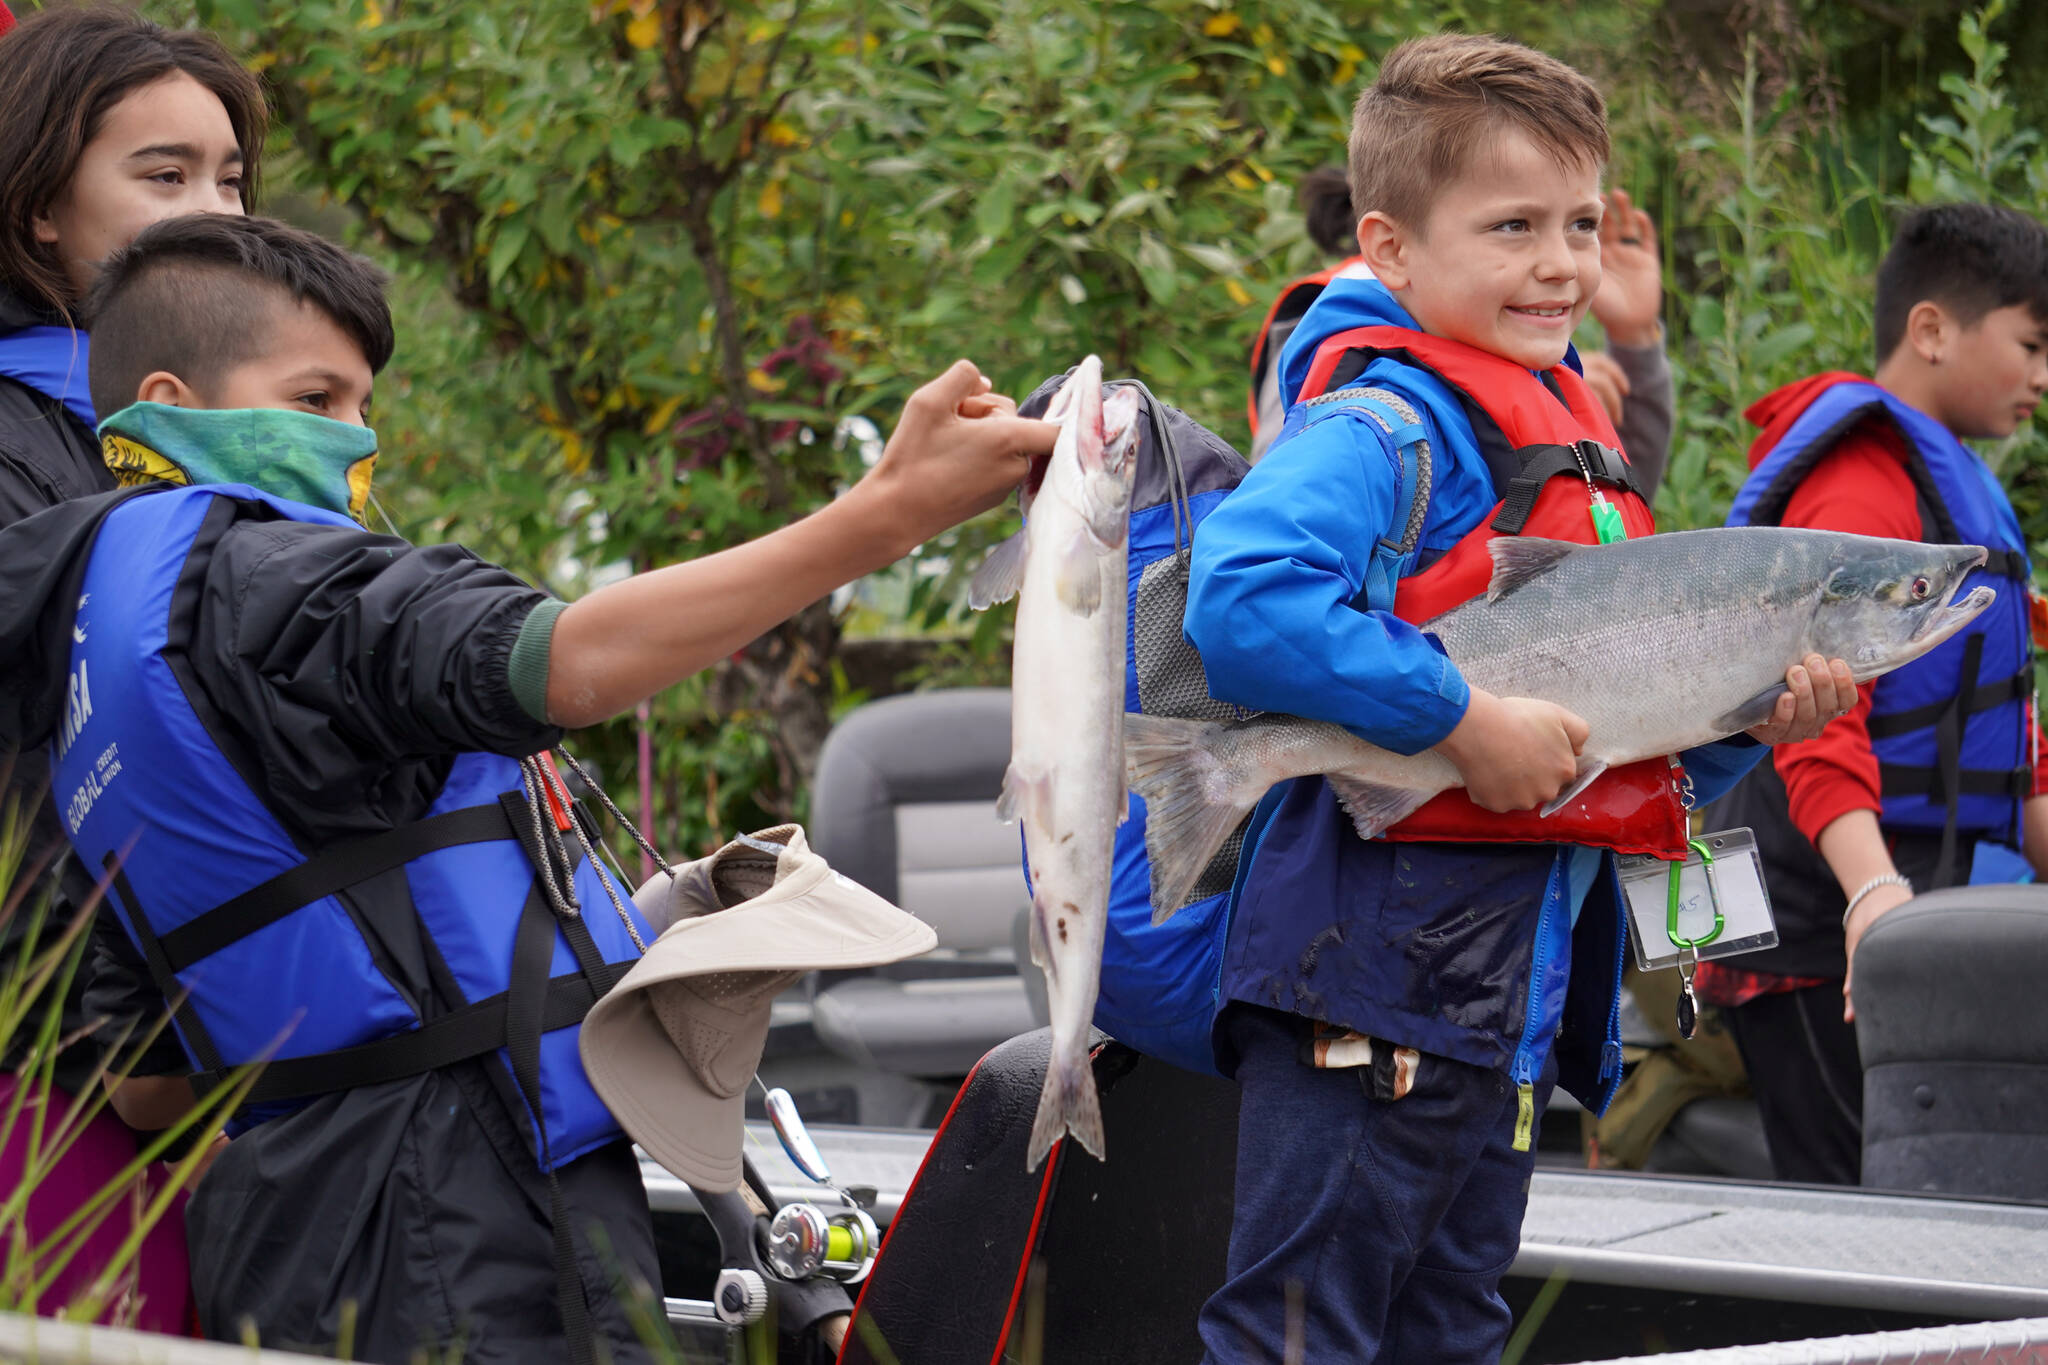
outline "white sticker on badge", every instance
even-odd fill
[[[1775,946],[1778,938],[1753,834],[1747,827],[1701,835],[1693,841],[1673,895],[1670,862],[1649,855],[1622,855],[1617,860],[1630,915],[1630,935],[1638,966],[1645,971],[1679,966],[1681,955],[1689,962],[1718,959]]]

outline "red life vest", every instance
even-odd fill
[[[1251,355],[1247,413],[1253,437],[1258,435],[1260,419],[1258,409],[1259,392],[1268,367],[1278,363],[1280,347],[1273,342],[1276,324],[1280,325],[1282,343],[1295,324],[1332,280],[1355,267],[1363,267],[1362,257],[1355,255],[1324,269],[1302,277],[1288,284],[1274,301],[1258,332]]]
[[[1587,459],[1630,538],[1654,534],[1653,514],[1627,480],[1626,458],[1604,409],[1580,376],[1563,364],[1538,376],[1509,360],[1454,341],[1398,327],[1366,326],[1335,334],[1320,345],[1301,393],[1302,401],[1346,387],[1376,358],[1393,358],[1433,374],[1459,396],[1501,499],[1492,514],[1425,570],[1399,580],[1392,612],[1418,625],[1485,591],[1493,573],[1487,542],[1501,534],[1522,534],[1580,543],[1597,543],[1581,456]],[[1441,794],[1385,834],[1389,840],[1570,843],[1677,859],[1685,856],[1687,815],[1679,796],[1681,774],[1673,760],[1660,757],[1609,770],[1553,817],[1531,810],[1498,815],[1476,806],[1460,788]]]

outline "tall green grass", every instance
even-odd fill
[[[233,1112],[255,1077],[252,1068],[210,1094],[170,1128],[147,1136],[133,1160],[110,1182],[90,1195],[54,1228],[36,1237],[26,1225],[28,1202],[108,1105],[108,1083],[124,1079],[121,1058],[132,1057],[161,1031],[167,1020],[158,1020],[138,1036],[132,1028],[109,1036],[103,1024],[68,1035],[63,1028],[63,1002],[86,957],[97,898],[62,919],[55,917],[48,867],[54,851],[31,849],[31,804],[19,789],[8,789],[0,810],[0,927],[19,931],[0,969],[0,1053],[16,1058],[14,1092],[0,1113],[0,1147],[20,1141],[26,1152],[22,1177],[0,1195],[0,1310],[130,1324],[141,1306],[126,1289],[143,1241],[194,1177],[227,1116]],[[129,1225],[118,1250],[80,1294],[67,1303],[51,1302],[52,1287],[110,1218]],[[78,1049],[92,1049],[100,1056],[89,1083],[71,1097],[54,1085],[58,1059]],[[14,764],[0,761],[0,787]],[[183,1154],[165,1164],[173,1149]]]

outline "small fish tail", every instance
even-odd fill
[[[1090,1061],[1085,1048],[1071,1051],[1056,1048],[1050,1059],[1030,1139],[1026,1171],[1037,1171],[1056,1142],[1070,1134],[1099,1161],[1104,1159],[1105,1146],[1099,1097]]]
[[[1186,903],[1199,878],[1231,834],[1263,793],[1263,788],[1247,792],[1229,775],[1211,742],[1224,727],[1217,723],[1131,714],[1125,715],[1125,753],[1128,783],[1147,802],[1146,835],[1155,923],[1162,923]]]

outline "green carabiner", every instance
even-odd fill
[[[1709,899],[1714,911],[1714,921],[1711,930],[1702,936],[1690,939],[1680,938],[1678,932],[1682,873],[1686,864],[1682,861],[1672,863],[1669,870],[1667,909],[1667,936],[1678,949],[1696,949],[1715,940],[1725,928],[1725,918],[1720,906],[1712,870],[1714,858],[1703,840],[1689,840],[1689,848],[1699,856],[1706,870]]]

